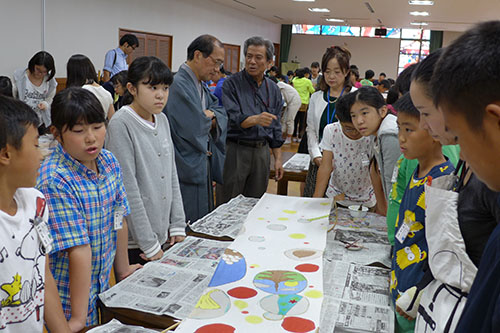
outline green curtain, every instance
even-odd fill
[[[292,32],[292,25],[290,24],[285,24],[281,26],[280,49],[280,54],[279,65],[280,67],[282,62],[287,62],[289,54],[291,42]]]
[[[443,41],[443,31],[437,31],[431,30],[430,39],[430,53],[442,47]]]

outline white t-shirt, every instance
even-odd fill
[[[94,86],[90,84],[88,84],[81,87],[83,88],[90,91],[91,92],[95,95],[101,104],[104,110],[106,118],[107,118],[108,112],[111,105],[113,105],[113,98],[110,93],[110,92],[105,89],[101,86]]]
[[[18,207],[15,215],[11,216],[0,210],[0,298],[1,302],[0,311],[0,332],[43,332],[44,307],[45,251],[33,223],[36,213],[37,197],[44,198],[42,193],[32,188],[19,188],[15,193],[14,198]],[[46,222],[48,218],[48,207],[46,206],[42,217]]]
[[[340,123],[336,122],[326,126],[323,133],[323,137],[319,147],[323,150],[327,150],[333,152],[333,170],[326,193],[327,197],[333,197],[343,193],[345,194],[345,200],[337,203],[346,206],[358,204],[362,204],[368,207],[372,207],[376,204],[376,200],[370,178],[369,167],[370,160],[372,156],[372,146],[373,138],[369,137],[363,137],[357,140],[349,139],[343,132]]]
[[[49,82],[45,78],[42,82],[40,86],[34,85],[29,79],[26,72],[25,74],[26,78],[26,84],[24,88],[24,102],[32,109],[36,112],[39,117],[40,121],[48,127],[51,123],[50,109],[41,110],[38,106],[41,102],[46,101],[49,91],[50,86]],[[50,104],[51,101],[47,102]]]

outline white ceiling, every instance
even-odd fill
[[[426,29],[449,31],[463,31],[478,22],[487,20],[500,19],[500,0],[435,0],[433,6],[419,6],[409,5],[407,0],[317,0],[313,2],[297,2],[290,0],[210,0],[220,4],[234,8],[279,24],[291,24],[295,23],[304,24],[338,25],[343,23],[326,22],[326,17],[346,19],[346,25],[359,26],[382,26],[394,28],[416,28],[409,23],[425,21],[429,23]],[[308,11],[309,7],[329,8],[330,13],[315,13]],[[427,11],[430,15],[426,17],[409,15],[409,11]],[[375,13],[370,12],[365,3],[369,3]]]

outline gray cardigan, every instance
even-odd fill
[[[131,212],[127,219],[129,230],[129,248],[140,248],[147,257],[151,257],[158,252],[169,236],[185,236],[185,217],[175,162],[174,152],[167,117],[162,113],[155,115],[155,122],[154,129],[144,123],[134,111],[128,106],[123,106],[111,119],[107,130],[106,147],[117,157],[122,169],[125,187]]]

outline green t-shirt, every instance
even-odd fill
[[[293,86],[297,91],[299,94],[302,104],[309,104],[310,96],[311,94],[315,92],[315,90],[310,80],[306,78],[297,78],[299,77],[292,79]]]
[[[418,159],[408,160],[402,155],[397,162],[394,172],[392,189],[389,198],[386,223],[387,221],[388,237],[390,244],[394,246],[395,226],[396,221],[399,211],[399,207],[404,193],[413,174],[418,164]],[[458,164],[460,150],[458,145],[449,145],[447,146],[442,146],[442,152],[452,163],[456,168],[457,162]]]
[[[362,79],[360,82],[361,85],[364,86],[373,86],[373,82],[369,80],[365,79]]]

